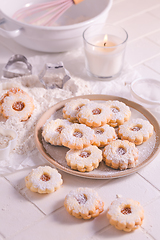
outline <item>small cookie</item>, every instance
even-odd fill
[[[65,128],[72,124],[72,123],[65,119],[55,119],[57,120],[52,120],[45,125],[42,132],[42,136],[43,136],[46,142],[48,142],[53,145],[57,145],[61,146],[62,144],[60,139],[61,131]]]
[[[78,188],[78,189],[70,191],[68,195],[65,198],[64,205],[66,209],[69,213],[77,218],[79,218],[88,219],[97,217],[104,209],[104,203],[100,198],[95,190],[88,188]]]
[[[73,149],[69,150],[66,154],[66,157],[67,165],[71,167],[71,169],[77,170],[81,172],[90,171],[91,171],[99,166],[99,164],[102,160],[102,151],[96,146],[92,146],[92,145],[90,146],[85,148],[81,150],[77,150]]]
[[[1,106],[1,112],[2,114],[5,118],[16,117],[20,120],[18,121],[26,121],[32,115],[34,108],[33,100],[27,93],[22,90],[18,88],[12,88],[3,96],[2,96],[0,104]]]
[[[135,167],[138,161],[138,150],[135,146],[135,144],[130,142],[126,140],[117,140],[110,142],[103,150],[103,155],[106,165],[112,168],[117,169],[124,170],[128,168],[132,168]]]
[[[91,102],[82,107],[77,115],[79,122],[85,124],[90,127],[99,127],[104,125],[110,121],[112,114],[112,113],[109,107],[108,108],[105,104],[101,103],[93,102]]]
[[[35,169],[32,169],[28,176],[25,177],[25,181],[26,185],[27,188],[34,192],[43,193],[50,193],[55,191],[60,188],[60,185],[62,185],[63,181],[61,177],[61,175],[57,170],[52,168],[49,166],[41,166]]]
[[[83,124],[73,123],[73,124],[62,130],[60,137],[62,144],[63,145],[69,148],[74,149],[82,149],[86,147],[87,147],[93,143],[94,139],[94,131],[90,128]]]
[[[148,120],[140,119],[142,118],[136,118],[138,119],[133,119],[128,122],[124,123],[123,125],[119,126],[118,134],[121,139],[124,139],[134,143],[137,145],[139,145],[148,140],[153,134],[153,127]]]
[[[115,129],[107,124],[104,124],[106,125],[97,128],[93,128],[95,136],[95,138],[93,144],[94,145],[98,146],[99,147],[103,147],[108,144],[107,143],[112,141],[113,140],[117,139],[117,135],[116,134]]]
[[[112,112],[112,116],[110,122],[108,124],[113,127],[115,127],[121,125],[125,122],[128,121],[131,115],[131,113],[130,109],[125,103],[118,101],[108,101],[107,100],[106,105],[109,106]]]
[[[90,100],[88,99],[82,99],[81,98],[72,100],[71,101],[66,103],[63,109],[63,116],[64,118],[69,120],[70,121],[74,122],[78,122],[77,118],[77,114],[79,111],[81,107],[90,102]]]
[[[138,201],[135,201],[131,199],[130,199],[119,198],[112,202],[112,204],[108,207],[107,212],[107,217],[109,220],[110,224],[114,226],[119,230],[123,230],[126,232],[130,232],[136,229],[140,226],[141,226],[144,218],[144,210],[143,208]]]

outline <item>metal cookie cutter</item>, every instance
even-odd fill
[[[62,88],[60,89],[62,89],[64,85],[71,77],[70,78],[70,73],[64,67],[63,62],[59,62],[55,64],[50,63],[46,63],[44,66],[44,67],[38,76],[40,81],[46,89]],[[62,80],[60,81],[56,81],[56,77],[57,75],[61,77],[57,77]],[[49,81],[46,80],[50,79],[49,80]]]
[[[10,78],[19,77],[21,76],[28,75],[32,74],[32,65],[30,64],[25,56],[19,54],[15,54],[17,55],[14,55],[10,58],[8,62],[3,69],[3,76],[6,78]],[[17,62],[22,62],[26,64],[27,68],[28,69],[24,69],[26,70],[24,73],[20,72],[13,72],[8,69],[12,66],[10,65],[12,65]]]

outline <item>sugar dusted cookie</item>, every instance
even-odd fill
[[[110,121],[111,122],[107,123],[113,127],[115,127],[121,125],[125,122],[128,121],[131,115],[131,113],[130,109],[125,103],[118,101],[110,101],[112,100],[108,101],[107,100],[106,105],[110,108],[112,112],[112,116]]]
[[[72,124],[72,123],[65,119],[55,119],[57,120],[52,120],[46,124],[45,125],[42,132],[42,136],[44,137],[45,141],[51,143],[53,145],[62,145],[60,138],[60,137],[62,130]]]
[[[33,112],[34,108],[33,100],[27,93],[22,90],[18,88],[11,88],[7,93],[2,96],[0,103],[0,107],[2,115],[6,118],[15,117],[20,121],[25,121],[29,119]]]
[[[93,143],[94,139],[94,131],[90,128],[83,124],[73,123],[75,124],[73,124],[62,130],[60,137],[62,144],[63,145],[69,148],[74,149],[82,149],[86,147],[87,147]]]
[[[90,127],[97,127],[102,126],[109,122],[111,118],[112,114],[112,113],[109,107],[108,108],[105,104],[101,103],[93,102],[91,102],[82,107],[77,115],[79,122],[85,124]]]
[[[109,220],[111,225],[115,226],[118,230],[123,230],[126,232],[130,232],[136,229],[140,226],[141,226],[144,218],[144,212],[143,208],[140,204],[140,203],[131,199],[117,198],[119,199],[117,199],[111,203],[107,210],[107,217]]]
[[[102,160],[102,151],[96,146],[92,146],[92,145],[90,146],[80,150],[76,150],[72,149],[70,150],[66,153],[66,157],[67,165],[71,167],[71,169],[77,170],[81,172],[91,171],[99,166],[99,164]]]
[[[69,213],[77,218],[79,218],[88,219],[97,217],[104,209],[104,203],[100,198],[95,190],[88,188],[78,188],[78,189],[70,191],[68,195],[65,198],[64,205],[66,209]]]
[[[137,145],[139,145],[146,141],[152,136],[153,132],[153,127],[148,120],[140,119],[142,118],[136,118],[138,119],[133,119],[127,122],[120,126],[119,127],[118,134],[121,139],[125,139],[136,144]]]
[[[117,133],[116,135],[115,129],[107,124],[104,124],[106,125],[97,128],[93,128],[95,136],[95,138],[93,144],[94,145],[95,145],[99,147],[103,147],[103,146],[107,145],[108,142],[112,142],[111,141],[116,139],[117,137]]]
[[[26,187],[30,189],[31,191],[41,193],[50,193],[55,191],[58,189],[59,189],[63,182],[61,175],[57,170],[52,168],[48,166],[40,166],[39,168],[33,169],[25,179]]]
[[[64,118],[69,120],[70,121],[75,122],[79,121],[77,119],[77,114],[81,108],[81,107],[90,102],[90,100],[88,99],[77,98],[79,99],[74,99],[69,102],[66,103],[63,109],[63,116]]]
[[[124,169],[135,167],[138,161],[138,150],[135,146],[135,144],[130,142],[126,140],[116,140],[111,142],[104,148],[103,153],[103,157],[106,164],[108,166],[115,169],[126,170]]]

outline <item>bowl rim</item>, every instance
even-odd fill
[[[0,12],[8,19],[13,22],[14,22],[22,27],[22,26],[25,27],[29,27],[34,29],[45,30],[69,30],[77,28],[83,27],[92,23],[93,22],[106,12],[110,12],[108,11],[110,10],[113,3],[113,0],[108,0],[108,5],[106,7],[101,13],[90,19],[79,23],[63,26],[41,26],[33,25],[18,21],[9,16],[0,9]]]

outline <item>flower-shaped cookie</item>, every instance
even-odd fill
[[[124,123],[123,125],[119,126],[118,134],[121,139],[123,140],[127,140],[136,144],[137,145],[139,145],[146,141],[152,136],[153,132],[153,125],[147,120],[145,120],[140,118],[136,118]]]
[[[89,219],[93,217],[93,218],[98,216],[102,211],[103,213],[104,204],[105,203],[101,200],[96,191],[90,188],[78,188],[78,189],[70,191],[68,195],[66,197],[64,203],[64,205],[66,209],[69,213],[77,218]]]
[[[114,128],[108,125],[109,124],[104,124],[106,125],[97,128],[93,128],[95,136],[95,138],[93,144],[94,145],[98,146],[99,147],[104,147],[108,143],[116,139],[117,139],[117,135]]]
[[[107,217],[109,220],[110,224],[116,227],[117,229],[127,231],[125,232],[130,232],[136,229],[140,226],[141,226],[144,218],[144,212],[143,208],[138,201],[135,201],[131,199],[117,198],[119,199],[117,199],[111,203],[107,210]]]
[[[85,99],[77,98],[79,99],[74,99],[69,102],[66,103],[63,109],[63,117],[69,120],[70,121],[74,122],[78,122],[77,117],[77,115],[82,106],[83,106],[91,101],[89,99]]]
[[[62,130],[72,124],[72,123],[65,119],[58,119],[54,120],[49,121],[51,122],[46,123],[44,127],[42,132],[42,136],[43,136],[46,142],[48,142],[53,145],[62,145],[60,138],[61,132]]]
[[[117,140],[110,142],[103,150],[103,154],[104,160],[107,166],[108,166],[115,169],[126,170],[124,169],[135,167],[138,162],[138,150],[135,145],[135,144],[130,142],[126,140]]]
[[[99,127],[104,125],[110,121],[112,115],[112,111],[111,111],[110,107],[109,107],[102,103],[95,102],[91,102],[83,106],[80,110],[77,115],[79,122],[85,124],[90,127]]]
[[[20,121],[24,121],[28,120],[31,116],[33,112],[34,108],[33,99],[25,92],[21,89],[17,88],[11,88],[11,89],[7,91],[7,93],[3,95],[0,101],[0,110],[2,114],[5,118],[15,117]]]
[[[121,125],[125,122],[128,121],[131,115],[131,113],[130,109],[125,103],[118,101],[107,101],[106,104],[110,108],[112,112],[112,116],[110,121],[109,124],[110,125],[113,127],[115,127]]]
[[[99,164],[102,160],[102,152],[97,146],[93,146],[91,145],[87,147],[80,150],[71,149],[66,153],[66,157],[67,165],[71,167],[71,169],[77,170],[81,172],[90,171],[91,171],[99,166]]]
[[[60,141],[61,139],[62,145],[63,145],[69,148],[74,149],[82,149],[86,147],[87,147],[93,143],[94,139],[94,131],[89,127],[83,124],[73,123],[72,125],[68,126],[68,127],[63,129],[60,136]]]
[[[63,182],[61,175],[56,169],[52,168],[49,166],[41,166],[35,169],[32,169],[28,176],[25,177],[25,179],[26,187],[30,189],[31,191],[41,193],[50,193],[55,191],[60,188],[60,186]]]

